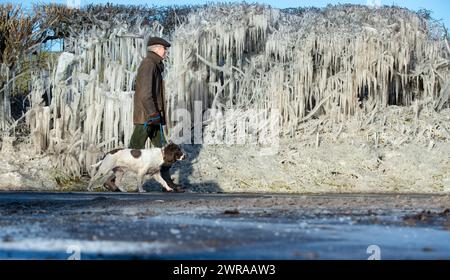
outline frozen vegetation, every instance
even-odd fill
[[[264,145],[247,144],[183,145],[191,160],[177,165],[174,177],[189,186],[192,191],[351,192],[450,192],[450,46],[445,28],[421,14],[397,7],[370,8],[366,6],[342,5],[317,8],[279,10],[264,6],[242,4],[208,6],[192,10],[168,36],[172,43],[165,73],[167,105],[171,120],[177,120],[176,110],[182,108],[190,112],[194,122],[195,101],[202,105],[202,110],[215,109],[228,116],[227,122],[214,118],[203,120],[203,132],[217,136],[222,131],[233,132],[239,128],[228,124],[243,120],[252,120],[254,112],[263,112],[262,122],[269,122],[270,112],[278,112],[279,146],[276,154],[267,155],[261,152]],[[86,189],[83,180],[90,174],[89,166],[112,148],[127,146],[132,132],[133,88],[137,67],[146,53],[145,43],[150,36],[166,36],[165,26],[157,21],[149,22],[138,17],[131,21],[113,17],[107,29],[97,25],[74,31],[64,40],[64,50],[50,68],[33,71],[29,98],[30,106],[23,117],[30,132],[25,135],[15,135],[15,126],[21,122],[12,123],[1,138],[0,189],[33,189],[37,190]],[[259,137],[261,132],[253,127],[250,122],[242,128],[246,135]],[[132,187],[135,183],[131,173],[128,182]]]

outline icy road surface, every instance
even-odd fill
[[[412,195],[299,195],[243,194],[186,194],[149,193],[145,194],[89,193],[4,193],[0,194],[0,258],[5,259],[223,259],[364,259],[376,257],[383,259],[450,259],[450,196]]]

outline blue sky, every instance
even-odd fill
[[[377,0],[383,5],[393,5],[393,4],[411,9],[416,11],[421,8],[425,8],[432,11],[433,18],[438,19],[442,19],[446,27],[450,27],[450,1],[442,0]],[[82,6],[91,3],[108,3],[108,2],[117,4],[158,5],[172,5],[195,4],[201,4],[215,2],[235,2],[233,1],[188,0],[161,0],[157,1],[141,0],[135,0],[133,1],[127,0],[50,0],[41,0],[37,1],[26,1],[24,5],[27,6],[31,3],[59,3],[63,4],[71,2],[79,2]],[[368,0],[315,0],[317,1],[307,0],[298,1],[292,0],[256,0],[252,1],[246,1],[268,4],[276,8],[299,7],[312,6],[319,7],[323,7],[329,4],[349,3],[356,4],[367,4]],[[23,4],[24,0],[0,0],[0,3],[10,2]]]

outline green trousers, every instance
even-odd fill
[[[135,124],[133,133],[130,140],[129,148],[134,149],[144,149],[147,139],[150,139],[153,147],[157,147],[161,148],[166,144],[166,140],[163,133],[162,136],[160,130],[160,125],[147,126],[146,129],[143,124]]]

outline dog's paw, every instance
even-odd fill
[[[174,192],[174,189],[170,188],[166,189],[164,189],[164,192]]]
[[[143,189],[139,189],[138,192],[141,193],[146,193],[147,191]]]
[[[179,193],[184,193],[185,191],[185,189],[181,187],[175,187],[173,190],[174,192]]]

